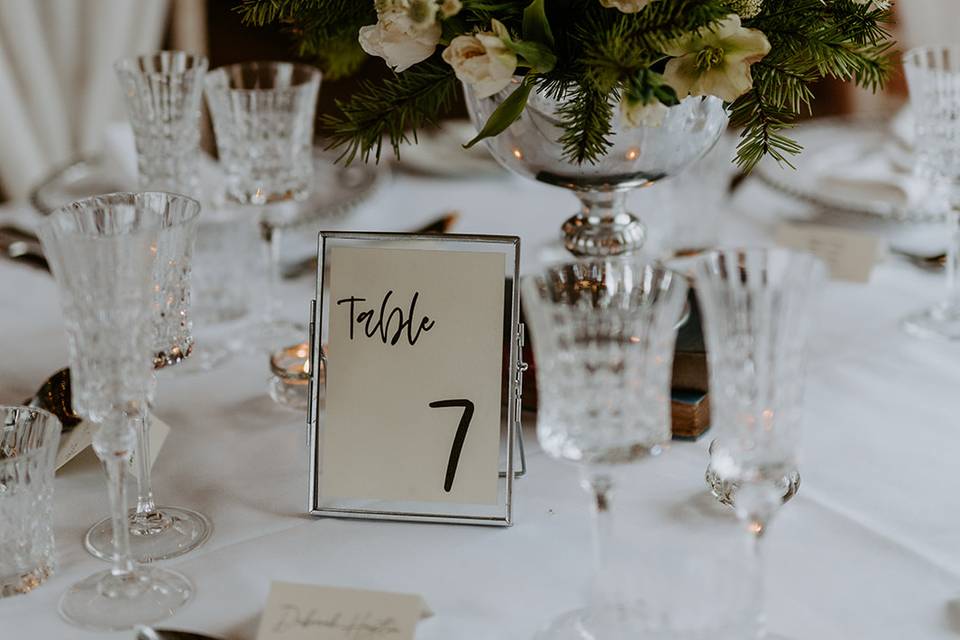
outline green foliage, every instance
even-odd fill
[[[533,80],[535,76],[530,75],[503,101],[491,115],[476,136],[465,144],[463,148],[469,148],[485,138],[494,137],[505,130],[520,117],[525,107],[531,91],[535,85]]]
[[[681,98],[664,82],[665,48],[674,39],[701,29],[709,29],[730,14],[734,0],[656,0],[632,15],[603,7],[598,0],[462,0],[462,10],[455,16],[442,21],[441,48],[459,34],[493,30],[492,20],[503,24],[502,38],[520,59],[521,69],[530,69],[528,78],[484,130],[492,136],[509,126],[525,105],[531,87],[550,96],[568,100],[560,112],[565,156],[575,163],[594,162],[610,147],[612,111],[621,97],[646,104],[655,99],[669,105]],[[731,125],[742,128],[737,163],[747,171],[768,155],[785,164],[801,148],[787,136],[790,125],[811,108],[812,84],[823,78],[834,78],[874,90],[881,88],[890,70],[889,10],[854,0],[763,0],[761,13],[742,22],[765,33],[772,46],[770,54],[752,66],[753,88],[730,105]],[[356,95],[338,104],[339,113],[323,119],[334,146],[343,146],[345,158],[380,156],[382,137],[387,137],[396,154],[402,141],[442,115],[451,103],[457,84],[453,70],[437,55],[379,83],[364,82]],[[237,8],[248,25],[283,24],[295,39],[302,55],[315,56],[330,76],[345,75],[356,70],[365,57],[356,42],[360,26],[376,23],[375,0],[242,0]]]
[[[329,148],[343,147],[340,158],[349,162],[359,155],[364,162],[369,161],[371,153],[379,162],[384,137],[388,138],[395,153],[398,157],[400,144],[416,138],[417,129],[436,123],[438,117],[450,108],[457,88],[457,82],[452,68],[436,56],[379,83],[364,81],[348,101],[337,101],[338,114],[323,116],[322,123],[329,137]]]
[[[328,78],[333,79],[353,74],[366,59],[366,55],[359,46],[357,36],[360,27],[376,22],[376,12],[372,1],[360,0],[242,0],[235,9],[241,14],[244,24],[258,26],[274,23],[282,24],[295,41],[299,55],[316,59]]]
[[[613,108],[611,102],[615,97],[605,92],[599,91],[586,83],[575,87],[566,94],[568,99],[558,111],[564,126],[564,132],[560,138],[567,160],[580,164],[587,162],[594,163],[613,145],[608,138],[612,134],[611,123]]]
[[[891,10],[849,0],[765,0],[762,13],[744,24],[763,31],[772,45],[771,53],[752,67],[754,85],[751,91],[737,99],[731,106],[731,126],[742,128],[736,163],[744,170],[750,170],[766,155],[790,166],[789,156],[801,152],[801,147],[784,134],[803,112],[809,112],[813,94],[810,87],[815,81],[826,77],[852,82],[874,91],[882,87],[890,71],[889,52],[893,44],[884,26],[891,18]]]

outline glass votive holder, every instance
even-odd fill
[[[282,349],[272,354],[270,360],[271,377],[269,381],[269,394],[274,401],[283,406],[298,410],[306,410],[308,406],[308,399],[310,372],[309,349],[308,343],[300,343]]]
[[[44,582],[55,570],[55,547],[52,523],[52,502],[55,460],[61,433],[61,423],[54,415],[41,409],[29,407],[0,406],[0,513],[0,598],[29,592]]]

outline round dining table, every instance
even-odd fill
[[[548,458],[536,445],[535,416],[524,416],[528,473],[513,484],[513,526],[497,527],[320,518],[308,515],[308,454],[305,413],[278,406],[267,395],[268,355],[252,348],[240,351],[226,364],[208,372],[162,371],[154,413],[172,429],[154,465],[155,492],[162,502],[192,508],[209,515],[215,528],[204,546],[163,564],[188,576],[197,588],[193,601],[159,626],[205,633],[224,639],[254,640],[271,582],[278,581],[420,594],[432,613],[417,626],[419,640],[529,640],[554,617],[582,605],[588,595],[593,563],[591,510],[575,466]],[[918,339],[901,332],[900,318],[936,300],[944,285],[944,273],[920,268],[891,254],[880,257],[867,283],[830,280],[822,290],[810,336],[803,423],[800,492],[780,510],[763,540],[765,604],[769,629],[794,640],[934,640],[960,637],[960,403],[960,344]],[[704,483],[710,432],[695,442],[674,441],[658,458],[639,461],[622,473],[612,505],[617,532],[612,561],[636,589],[664,603],[678,624],[736,605],[737,596],[756,586],[749,558],[731,540],[746,537],[731,511],[715,503]],[[369,200],[349,216],[323,221],[315,228],[406,232],[452,209],[460,212],[454,233],[519,235],[524,273],[534,272],[576,204],[568,192],[502,173],[471,177],[439,177],[393,171]],[[29,594],[0,599],[0,640],[62,640],[133,637],[133,632],[93,633],[70,626],[57,615],[58,599],[69,585],[105,566],[83,549],[82,536],[107,510],[105,483],[99,466],[72,462],[57,472],[53,513],[58,564],[56,574]],[[20,404],[53,372],[67,364],[67,345],[54,280],[41,270],[3,259],[0,265],[0,404]],[[723,206],[686,215],[716,216],[722,246],[770,246],[782,221],[815,214],[750,177]],[[283,315],[306,323],[314,282],[309,276],[282,284]],[[630,200],[651,229],[651,244],[672,222],[640,193]],[[0,222],[29,224],[37,219],[26,202],[0,205]],[[861,231],[881,236],[888,231],[866,220]]]

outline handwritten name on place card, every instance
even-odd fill
[[[348,589],[290,583],[273,582],[256,640],[413,640],[417,621],[431,614],[419,595]]]
[[[833,279],[864,283],[868,281],[873,268],[885,250],[884,244],[879,238],[862,232],[820,225],[786,223],[777,228],[775,239],[779,245],[794,249],[811,252],[823,260],[828,267]]]

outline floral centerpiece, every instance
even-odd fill
[[[379,159],[384,138],[396,151],[421,128],[435,122],[451,106],[460,80],[480,99],[513,87],[510,94],[487,119],[473,142],[500,134],[522,115],[533,92],[565,100],[559,114],[565,158],[574,164],[595,163],[611,148],[615,110],[626,125],[657,126],[667,109],[689,96],[714,96],[726,103],[731,125],[741,130],[736,161],[748,170],[767,154],[783,162],[801,149],[784,132],[811,105],[813,83],[827,76],[875,90],[884,84],[888,71],[890,3],[868,0],[243,0],[238,8],[248,24],[283,23],[299,42],[300,53],[317,57],[329,78],[356,72],[367,56],[379,56],[396,73],[378,82],[367,81],[323,123],[333,146],[343,148],[345,158]]]

